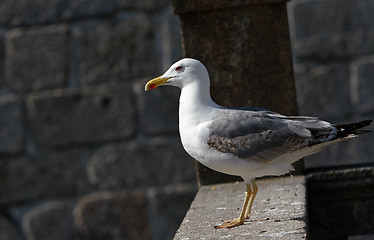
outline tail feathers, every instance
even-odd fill
[[[334,125],[334,126],[338,131],[336,138],[344,138],[350,135],[356,135],[371,132],[370,130],[364,130],[360,129],[363,128],[372,124],[373,121],[371,120],[365,120],[356,123],[344,124]]]

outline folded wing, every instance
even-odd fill
[[[322,143],[335,139],[338,135],[339,129],[335,127],[331,124],[313,117],[295,116],[288,117],[268,111],[252,111],[227,109],[225,114],[211,122],[210,127],[210,136],[207,142],[210,148],[214,149],[221,152],[231,154],[240,158],[261,161],[270,161],[281,155]]]

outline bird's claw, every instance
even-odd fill
[[[219,225],[214,227],[215,229],[230,228],[241,225],[244,223],[244,219],[242,220],[239,218],[233,218],[235,219],[227,220],[223,221],[223,223]]]

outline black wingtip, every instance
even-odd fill
[[[333,126],[337,128],[339,132],[338,132],[337,136],[338,138],[343,137],[345,137],[351,134],[361,134],[369,132],[372,132],[369,130],[358,130],[372,124],[373,120],[365,120],[359,122],[347,124],[340,124]]]

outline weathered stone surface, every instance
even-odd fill
[[[24,110],[23,103],[21,99],[13,95],[6,95],[0,98],[0,154],[9,154],[21,152],[24,148],[24,140],[25,136],[24,127]]]
[[[25,213],[23,217],[22,225],[23,229],[25,235],[28,240],[68,240],[72,239],[73,235],[73,216],[72,218],[73,203],[66,201],[51,201],[37,206],[32,208]]]
[[[145,92],[144,87],[147,81],[152,78],[144,78],[134,81],[134,91],[136,95],[138,106],[138,112],[140,127],[139,129],[144,133],[153,135],[158,134],[169,134],[171,133],[178,134],[178,102],[180,92],[179,89],[168,87],[161,87],[156,90],[158,91],[151,91]]]
[[[101,192],[89,195],[88,195],[80,199],[74,211],[75,226],[82,239],[99,240],[105,239],[108,240],[118,240],[122,239],[135,240],[135,239],[144,240],[150,239],[149,226],[147,212],[147,205],[145,197],[143,193],[139,192],[128,193],[124,192],[120,193]]]
[[[140,0],[136,1],[128,0],[118,0],[118,3],[119,7],[125,10],[139,9],[140,10],[154,10],[152,11],[158,10],[170,4],[170,1],[168,0]]]
[[[311,0],[305,1],[292,1],[289,6],[291,29],[291,34],[293,37],[293,46],[294,54],[300,58],[311,58],[318,57],[322,58],[359,56],[367,53],[374,52],[374,24],[372,20],[374,16],[374,6],[370,0],[348,1],[350,0],[331,0],[325,1]]]
[[[28,112],[28,121],[33,137],[38,145],[51,146],[66,145],[80,143],[89,143],[112,140],[125,139],[133,135],[135,128],[131,86],[124,84],[114,83],[116,84],[108,84],[71,90],[57,90],[40,93],[31,94],[27,97],[26,104]]]
[[[364,168],[358,168],[320,172],[315,172],[307,175],[306,181],[308,192],[308,219],[309,223],[308,238],[321,240],[328,239],[345,239],[349,236],[374,233],[374,171],[373,167],[366,167]]]
[[[220,224],[222,220],[228,220],[239,216],[244,198],[245,185],[242,183],[235,183],[212,185],[201,187],[198,193],[174,238],[175,240],[188,239],[192,240],[203,239],[306,239],[305,220],[305,196],[304,177],[299,176],[297,177],[287,177],[267,179],[257,181],[259,189],[252,208],[250,220],[246,220],[244,225],[230,229],[213,229],[214,226]]]
[[[265,4],[269,5],[279,3],[284,3],[286,0],[244,0],[238,1],[216,0],[207,0],[203,1],[195,0],[173,0],[174,9],[178,14],[195,12],[210,11],[226,9],[245,8],[249,6],[260,5],[265,5]]]
[[[34,199],[38,197],[38,193],[35,189],[35,185],[36,177],[35,170],[33,166],[30,161],[24,158],[14,158],[10,159],[1,159],[0,162],[0,196],[1,194],[0,203],[3,204],[11,203],[13,201],[19,201],[31,199]]]
[[[72,1],[62,0],[51,0],[47,1],[41,0],[20,0],[16,1],[10,0],[3,0],[0,10],[0,25],[5,26],[36,25],[34,24],[50,23],[63,20],[67,20],[78,17],[84,17],[102,14],[107,14],[116,10],[117,5],[115,0],[76,0]]]
[[[0,9],[0,25],[5,25],[16,26],[26,24],[35,24],[45,22],[50,22],[57,19],[61,19],[65,9],[67,8],[68,1],[64,0],[52,0],[46,2],[42,0],[21,0],[17,1],[9,0],[4,0]]]
[[[370,0],[359,0],[354,2],[347,0],[328,0],[326,1],[310,0],[304,1],[295,1],[290,4],[291,8],[289,9],[292,14],[295,26],[295,37],[307,37],[315,35],[321,35],[339,32],[347,32],[351,31],[369,29],[374,24],[370,21],[374,8]]]
[[[0,28],[0,91],[3,90],[5,84],[4,75],[4,54],[5,50],[4,45],[4,35],[5,31],[4,30]]]
[[[34,158],[34,164],[37,164],[37,169],[36,176],[38,176],[36,182],[40,188],[42,197],[49,196],[73,196],[77,194],[88,192],[90,188],[87,181],[87,177],[84,164],[86,161],[87,151],[83,149],[72,149],[58,152],[49,152],[45,153],[41,152]]]
[[[20,233],[14,225],[7,219],[1,216],[0,219],[0,239],[3,240],[21,240],[22,238],[21,234]]]
[[[23,158],[16,158],[2,159],[0,162],[0,205],[8,205],[13,202],[28,201],[43,197],[48,197],[69,196],[87,192],[89,191],[84,163],[86,152],[81,150],[70,150],[62,152],[40,153],[31,159]]]
[[[5,41],[6,80],[10,88],[17,92],[24,92],[61,87],[66,83],[67,77],[68,55],[69,52],[67,27],[63,25],[52,25],[45,27],[36,27],[28,29],[17,29],[6,32]]]
[[[178,185],[169,186],[163,189],[159,188],[155,188],[151,189],[147,192],[150,212],[150,219],[153,239],[172,239],[180,225],[184,217],[188,210],[190,205],[196,194],[197,190],[197,184],[187,185],[178,184]]]
[[[167,9],[157,16],[156,20],[155,33],[156,38],[158,38],[161,45],[158,49],[162,51],[158,54],[161,54],[162,65],[161,66],[162,69],[159,71],[164,71],[170,67],[174,63],[182,58],[183,58],[181,39],[180,30],[180,22],[178,16],[173,13],[171,8],[167,8]]]
[[[75,0],[73,1],[65,1],[69,3],[69,4],[68,8],[64,11],[63,18],[65,19],[69,19],[77,17],[85,17],[97,15],[102,14],[108,14],[113,12],[117,10],[117,4],[116,0]]]
[[[194,161],[182,148],[179,138],[173,137],[161,138],[145,139],[141,142],[137,141],[132,141],[127,143],[111,144],[101,148],[91,156],[87,163],[87,170],[90,183],[96,185],[99,189],[106,190],[132,189],[138,187],[143,187],[158,186],[178,183],[195,182]]]
[[[83,85],[113,81],[125,81],[131,78],[142,77],[151,75],[155,73],[157,61],[153,47],[153,36],[150,19],[146,15],[138,13],[127,13],[119,16],[115,21],[89,21],[73,26],[73,42],[74,51],[78,60],[76,69],[80,83]]]
[[[358,139],[356,141],[352,141],[353,155],[354,158],[356,163],[361,164],[370,164],[374,162],[374,147],[373,149],[374,143],[374,135],[373,133],[369,133],[364,135],[360,135]],[[374,121],[374,115],[372,115],[367,117],[367,119],[373,119]],[[371,126],[366,129],[373,131],[374,127],[372,126]]]
[[[314,66],[302,65],[297,65],[295,68],[295,81],[297,92],[297,98],[299,109],[299,113],[303,115],[308,115],[315,116],[327,120],[332,120],[346,118],[350,111],[350,96],[349,69],[346,64],[331,64],[327,65]]]
[[[353,62],[352,63],[350,68],[351,72],[351,94],[353,106],[355,113],[374,113],[374,94],[373,96],[374,89],[374,83],[373,79],[374,73],[374,56],[367,56]]]

